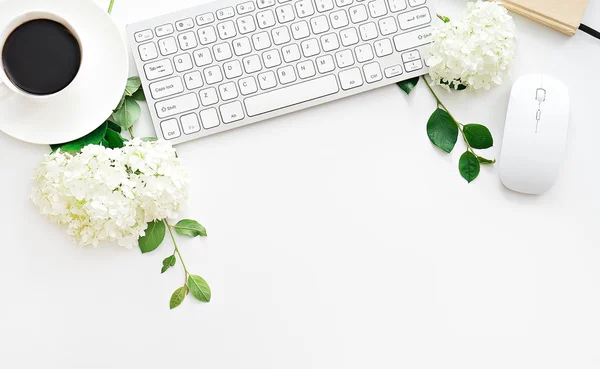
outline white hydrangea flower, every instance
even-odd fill
[[[176,216],[182,204],[187,200],[189,177],[171,145],[163,141],[147,142],[136,139],[129,142],[121,149],[110,149],[95,145],[85,146],[78,155],[72,155],[59,150],[47,156],[35,172],[35,183],[31,198],[42,213],[57,224],[67,226],[67,232],[79,241],[82,246],[96,246],[103,241],[116,241],[120,246],[131,247],[136,245],[139,237],[143,236],[148,222]]]
[[[515,23],[505,8],[494,2],[478,1],[469,3],[461,20],[444,23],[433,31],[431,48],[427,63],[430,67],[430,76],[435,83],[449,89],[449,84],[456,89],[462,83],[472,89],[489,89],[495,85],[500,85],[508,74],[515,55]]]

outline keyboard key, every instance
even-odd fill
[[[184,90],[183,84],[180,77],[173,77],[168,79],[157,82],[151,83],[149,87],[153,99],[159,99],[177,94],[183,92]]]
[[[270,27],[276,24],[275,17],[272,10],[269,9],[264,11],[256,13],[257,20],[258,22],[258,26],[262,29]]]
[[[381,35],[385,36],[390,34],[395,33],[398,31],[395,19],[392,17],[388,17],[379,20],[379,28],[381,32]]]
[[[275,0],[257,0],[257,4],[259,9],[263,9],[267,7],[273,6],[275,4]]]
[[[426,0],[408,0],[409,3],[411,7],[414,7],[425,4]]]
[[[350,66],[354,64],[354,58],[351,51],[349,50],[342,50],[344,51],[337,52],[335,55],[337,64],[339,68],[342,68]]]
[[[194,22],[191,17],[177,21],[175,24],[178,31],[181,31],[193,28],[194,26]]]
[[[405,63],[420,59],[422,59],[418,50],[413,50],[402,54],[402,59]]]
[[[200,91],[199,94],[202,105],[206,106],[214,104],[218,102],[218,97],[217,92],[215,88],[211,87]]]
[[[255,10],[255,6],[253,2],[249,1],[241,4],[236,5],[236,9],[239,15],[241,15],[252,12]]]
[[[275,12],[276,12],[277,18],[280,24],[281,23],[286,23],[294,20],[295,16],[294,11],[292,5],[288,4],[287,4],[277,8]]]
[[[205,45],[215,42],[217,38],[216,32],[213,26],[206,26],[208,27],[201,28],[197,31],[200,42],[200,44]]]
[[[276,45],[280,45],[289,42],[291,39],[288,28],[284,26],[282,27],[276,28],[272,30],[273,42]]]
[[[251,76],[238,80],[241,95],[248,95],[256,92],[258,89],[255,79]]]
[[[197,132],[200,131],[200,123],[198,117],[195,113],[191,113],[183,116],[180,118],[183,131],[186,135],[192,134]]]
[[[144,69],[146,76],[147,80],[152,80],[160,78],[171,75],[174,71],[173,69],[172,62],[168,59],[161,60],[144,65]]]
[[[385,69],[384,72],[384,73],[387,78],[391,78],[402,74],[403,72],[401,65],[396,65]]]
[[[176,56],[174,59],[175,69],[179,72],[181,72],[189,70],[193,68],[192,59],[190,55],[188,54],[183,54]]]
[[[264,52],[262,55],[264,65],[266,68],[270,68],[281,65],[281,58],[278,49],[274,49]]]
[[[321,15],[313,18],[310,20],[310,24],[312,29],[313,34],[318,34],[326,32],[329,30],[329,26],[327,18],[325,15]]]
[[[335,75],[326,76],[276,90],[247,98],[243,101],[249,116],[255,116],[287,107],[337,93],[339,90]]]
[[[367,10],[365,5],[364,4],[360,4],[355,6],[354,6],[349,9],[351,21],[354,23],[358,23],[367,20],[368,18]]]
[[[399,25],[402,30],[406,30],[431,23],[431,17],[428,8],[421,8],[415,10],[403,13],[398,15]]]
[[[237,34],[235,27],[235,25],[233,21],[229,20],[218,24],[217,27],[218,32],[221,39],[225,40],[236,36]]]
[[[314,8],[312,4],[312,0],[298,0],[300,1],[296,1],[295,6],[298,17],[301,18],[307,17],[312,15],[315,13]]]
[[[340,32],[341,42],[343,46],[350,46],[355,44],[359,42],[358,34],[356,30],[357,29],[351,28],[347,29]]]
[[[252,35],[252,42],[254,46],[254,49],[258,51],[271,47],[271,43],[268,32],[260,32],[262,33],[257,33]]]
[[[380,57],[386,56],[392,54],[393,50],[391,41],[388,39],[384,39],[382,40],[376,41],[374,45],[375,47],[375,51],[377,56]]]
[[[363,85],[363,80],[362,75],[359,68],[352,68],[347,70],[346,70],[339,73],[340,84],[342,89],[347,90],[359,87]]]
[[[194,48],[198,46],[198,43],[195,35],[194,32],[186,32],[188,33],[183,33],[179,35],[178,34],[178,39],[180,47],[183,50],[188,50]]]
[[[363,66],[363,70],[365,77],[366,82],[369,83],[373,83],[382,80],[383,77],[379,63],[375,62],[371,63],[370,63]]]
[[[415,60],[407,63],[406,62],[404,66],[407,72],[408,73],[413,72],[415,71],[423,68],[423,64],[421,60],[419,59],[417,60]]]
[[[349,5],[353,3],[353,0],[336,0],[336,3],[338,7],[348,6]]]
[[[213,60],[209,49],[207,48],[203,48],[193,52],[193,56],[195,61],[195,64],[199,67],[200,67],[211,64]]]
[[[364,24],[363,23],[360,27],[359,25],[359,30],[361,37],[363,41],[366,41],[377,38],[378,35],[377,26],[372,22]]]
[[[252,56],[245,57],[242,61],[245,70],[247,74],[252,73],[258,71],[262,69],[262,67],[260,59],[258,55],[250,55]]]
[[[155,28],[155,32],[158,38],[159,37],[160,37],[171,34],[174,32],[174,28],[172,24],[164,24],[166,25],[159,26]]]
[[[330,17],[332,28],[336,29],[339,28],[347,26],[349,22],[348,21],[347,15],[345,10],[340,10],[334,12],[330,14]]]
[[[336,33],[331,33],[321,37],[321,43],[323,51],[328,52],[339,48],[339,41]]]
[[[335,66],[333,58],[331,55],[325,55],[317,58],[316,61],[318,71],[322,74],[335,70]]]
[[[228,7],[219,10],[216,12],[218,21],[219,20],[222,20],[230,18],[234,16],[235,14],[233,7]]]
[[[156,46],[153,42],[143,44],[138,47],[139,54],[142,61],[148,61],[154,59],[158,57],[158,52]]]
[[[312,61],[310,60],[305,60],[305,61],[298,63],[297,67],[298,71],[298,74],[301,79],[304,79],[312,77],[316,75],[316,73],[314,65]]]
[[[297,40],[308,37],[310,33],[307,21],[302,21],[292,24],[291,28],[293,37]]]
[[[268,89],[275,87],[277,85],[276,78],[274,72],[270,71],[268,71],[258,75],[258,78],[261,89],[265,90]]]
[[[387,14],[387,9],[384,0],[373,0],[375,1],[370,1],[368,4],[369,11],[372,17],[376,18],[379,17],[383,16]]]
[[[160,39],[158,43],[161,54],[165,56],[173,54],[177,52],[178,50],[175,38],[173,37],[168,37],[170,38]]]
[[[215,60],[218,61],[222,61],[228,59],[232,57],[232,52],[229,43],[221,43],[213,46],[213,51]]]
[[[196,109],[199,107],[198,99],[195,93],[190,93],[185,95],[161,101],[156,103],[155,106],[156,111],[159,118],[163,118],[179,114]]]
[[[300,59],[300,50],[297,44],[291,44],[282,48],[282,52],[285,63],[289,63]]]
[[[242,37],[244,38],[237,39],[232,42],[234,50],[234,53],[238,56],[244,55],[250,53],[252,49],[251,48],[250,40],[246,37]]]
[[[281,84],[288,84],[293,82],[296,81],[296,76],[295,71],[293,66],[289,65],[278,69],[277,72],[278,77]]]
[[[223,80],[223,76],[220,67],[217,65],[215,65],[204,69],[204,78],[207,84],[212,84],[220,82]]]
[[[390,11],[395,12],[401,11],[406,9],[407,7],[406,0],[388,0],[388,4],[390,9]]]
[[[239,96],[237,91],[235,82],[229,82],[219,86],[219,92],[222,100],[225,101],[231,100]]]
[[[333,9],[334,7],[334,5],[333,0],[315,0],[316,6],[318,12],[325,12]]]
[[[319,44],[317,40],[313,38],[303,41],[302,40],[301,46],[303,54],[306,57],[311,57],[320,53]]]
[[[394,36],[393,40],[397,51],[401,51],[415,48],[424,45],[431,43],[432,31],[432,27],[426,27],[418,30]]]
[[[253,15],[246,15],[248,16],[241,17],[236,20],[237,24],[240,34],[244,34],[248,33],[253,32],[256,30],[256,26]]]
[[[178,125],[177,119],[171,119],[161,122],[161,128],[164,139],[167,140],[174,139],[181,136],[181,132],[179,128],[179,123]]]
[[[215,108],[210,108],[200,112],[200,119],[202,123],[202,126],[206,129],[208,129],[216,127],[220,125],[220,123],[217,111]]]
[[[367,61],[371,60],[374,58],[373,51],[371,45],[367,44],[363,45],[362,45],[355,48],[356,60],[361,63]]]
[[[187,89],[192,90],[200,87],[204,84],[201,77],[201,73],[198,71],[194,71],[184,75],[184,81],[186,85]]]
[[[232,61],[225,63],[223,66],[226,78],[230,79],[240,77],[243,73],[241,65],[241,64],[239,60],[232,60]]]
[[[245,117],[242,106],[241,102],[235,101],[230,103],[222,105],[219,108],[223,122],[226,124],[234,122],[241,120]]]
[[[141,31],[134,34],[134,39],[135,37],[136,42],[142,42],[147,41],[152,39],[153,37],[152,31],[150,29],[146,29],[148,30]]]
[[[205,13],[196,17],[196,21],[198,25],[199,26],[200,26],[214,22],[215,18],[213,13]]]

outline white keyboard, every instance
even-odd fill
[[[220,0],[127,26],[127,33],[158,137],[178,143],[206,136],[358,93],[427,73],[423,58],[425,45],[430,44],[432,13],[428,0]]]

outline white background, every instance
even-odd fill
[[[424,125],[436,104],[425,87],[421,85],[408,97],[395,85],[179,146],[179,153],[194,178],[191,199],[182,216],[197,219],[208,228],[209,238],[180,241],[190,271],[203,276],[212,286],[213,301],[206,305],[189,298],[175,311],[168,308],[169,295],[184,282],[180,265],[161,276],[161,260],[173,251],[169,241],[149,255],[111,245],[92,250],[76,247],[63,232],[40,216],[28,199],[32,172],[49,148],[24,144],[0,133],[0,228],[2,232],[0,270],[0,368],[166,368],[187,367],[216,369],[345,368],[600,368],[600,264],[598,147],[600,124],[598,99],[600,42],[579,31],[573,39],[515,15],[519,32],[518,51],[511,81],[486,93],[441,93],[452,113],[465,122],[482,122],[492,129],[496,145],[485,154],[498,158],[510,88],[516,76],[535,72],[556,76],[570,87],[572,106],[567,152],[560,180],[550,192],[537,198],[509,192],[500,183],[496,166],[484,168],[478,180],[469,185],[458,175],[457,162],[464,148],[460,140],[451,156],[442,153],[428,141]],[[197,0],[116,0],[114,18],[122,25],[196,4]],[[600,29],[600,1],[593,0],[583,21]],[[457,17],[465,1],[439,1],[439,12]],[[139,135],[153,134],[146,107],[136,130]],[[97,1],[105,8],[109,0]]]

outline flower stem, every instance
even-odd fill
[[[166,225],[169,232],[174,245],[175,251],[179,257],[180,260],[182,264],[183,268],[185,272],[185,282],[187,286],[187,281],[189,273],[186,266],[182,256],[180,252],[175,238],[172,230],[172,226],[165,220],[164,221],[165,225]]]
[[[422,76],[422,78],[426,84],[432,94],[436,100],[438,105],[439,106],[440,106],[450,115],[457,125],[461,126],[461,122],[460,124],[452,115],[448,109],[439,98],[427,80],[425,76]]]
[[[109,5],[108,12],[110,15],[112,12],[115,0],[111,0]]]
[[[129,130],[128,131],[131,137],[132,140],[133,138],[134,140],[135,136],[133,132],[133,128],[131,127],[127,129]]]

